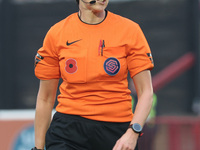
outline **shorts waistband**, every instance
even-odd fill
[[[78,115],[65,114],[63,113],[57,112],[54,114],[54,118],[55,117],[66,119],[72,119],[80,121],[94,124],[107,125],[116,125],[114,126],[119,125],[127,125],[125,124],[129,125],[130,122],[107,122],[95,120],[88,119]]]

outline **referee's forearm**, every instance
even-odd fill
[[[136,123],[134,122],[141,124],[139,125],[144,126],[146,120],[148,116],[151,109],[151,108],[153,101],[153,92],[149,91],[144,92],[141,96],[139,96],[137,105],[135,110],[134,115],[132,122],[132,123]]]
[[[39,149],[43,149],[45,144],[45,138],[46,132],[49,126],[51,120],[51,116],[52,108],[53,108],[52,103],[48,103],[48,102],[38,98],[37,101],[35,117],[35,146]]]
[[[138,100],[135,111],[134,112],[133,120],[131,121],[132,125],[134,123],[138,123],[142,126],[144,126],[146,120],[148,116],[151,109],[152,104],[153,100],[153,89],[152,84],[150,71],[148,70],[146,70],[139,73],[133,77],[133,80],[136,88]]]

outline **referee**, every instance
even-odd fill
[[[109,0],[76,0],[79,7],[79,11],[70,15],[64,19],[52,26],[46,35],[42,46],[37,52],[35,59],[35,75],[40,80],[40,84],[37,98],[35,120],[35,146],[32,150],[43,150],[45,146],[47,150],[138,150],[137,143],[137,139],[142,133],[142,128],[144,125],[151,108],[153,93],[150,70],[154,68],[153,60],[149,46],[145,37],[140,27],[137,23],[106,10]],[[138,98],[138,102],[133,115],[132,109],[130,91],[128,88],[127,75],[129,71],[136,88]],[[51,121],[51,114],[55,101],[58,84],[60,77],[63,81],[59,88],[61,94],[57,96],[58,104],[56,107],[56,113]]]

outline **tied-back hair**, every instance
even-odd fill
[[[79,4],[79,0],[76,0],[77,4]]]

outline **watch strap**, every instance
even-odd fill
[[[130,124],[128,128],[131,128],[134,132],[139,134],[139,137],[143,136],[144,133],[142,132],[136,132],[132,127],[133,124]]]

